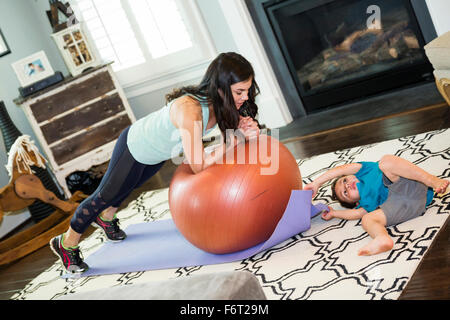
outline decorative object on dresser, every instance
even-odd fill
[[[11,65],[22,87],[24,87],[46,78],[54,74],[52,67],[44,51],[39,51],[27,57],[15,62]]]
[[[52,75],[48,77],[24,87],[20,87],[19,89],[19,93],[20,93],[22,97],[26,97],[32,94],[48,87],[59,82],[63,81],[64,77],[61,72],[57,71]]]
[[[84,33],[82,23],[78,23],[51,35],[63,57],[64,61],[72,76],[78,75],[88,69],[99,65],[100,62],[94,49],[90,44],[85,32]]]
[[[5,39],[1,30],[0,31],[0,57],[1,57],[10,53],[11,53],[10,49]]]
[[[44,89],[63,80],[63,76],[61,72],[54,72],[50,64],[44,51],[40,51],[32,55],[13,63],[12,66],[21,85],[18,90],[22,97],[25,97],[40,90]]]
[[[14,143],[22,134],[12,121],[7,111],[5,104],[0,100],[0,129],[2,134],[6,152],[10,152]],[[32,165],[31,168],[47,190],[52,191],[59,199],[64,199],[64,194],[61,189],[57,185],[52,176],[51,172],[48,167],[44,168]],[[38,222],[50,215],[55,210],[52,206],[39,200],[32,202],[28,205],[28,209],[34,222]]]
[[[23,107],[26,115],[46,155],[58,181],[68,196],[71,194],[67,186],[66,177],[71,173],[77,171],[86,171],[91,167],[109,161],[116,140],[122,131],[129,125],[136,120],[123,91],[118,82],[112,70],[111,65],[107,64],[93,69],[76,77],[69,78],[57,85],[25,98],[18,98],[13,102]]]
[[[425,46],[425,52],[428,58],[432,64],[434,69],[434,75],[436,80],[436,84],[438,89],[449,105],[450,105],[450,31],[446,33],[441,35],[437,38],[432,41]]]
[[[56,0],[49,0],[50,6],[50,10],[46,11],[49,20],[53,30],[53,32],[57,32],[66,28],[74,24],[78,23],[74,13],[70,5],[68,2],[64,4],[60,1]],[[67,21],[61,22],[59,12],[61,12],[67,19]]]
[[[89,40],[84,32],[82,23],[79,22],[74,13],[69,3],[62,4],[62,2],[55,0],[49,0],[51,11],[46,11],[54,32],[51,36],[55,42],[61,54],[68,69],[72,76],[76,76],[89,69],[100,65],[101,64],[94,46],[91,46]],[[67,19],[67,22],[59,22],[59,12],[62,12]]]

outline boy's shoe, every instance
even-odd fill
[[[62,264],[67,271],[71,273],[82,273],[89,269],[88,265],[83,262],[83,258],[79,256],[81,252],[80,252],[79,248],[75,248],[67,249],[62,246],[62,239],[63,235],[59,235],[50,240],[50,247],[54,253],[58,256]]]
[[[102,229],[107,237],[110,241],[120,241],[124,240],[127,236],[125,232],[119,228],[119,219],[115,218],[111,221],[105,221],[100,218],[100,216],[97,216],[96,220],[92,223],[93,226]]]

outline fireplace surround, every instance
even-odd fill
[[[425,0],[246,0],[246,4],[282,91],[290,112],[294,118],[301,117],[351,103],[384,93],[391,92],[409,85],[433,82],[432,68],[422,47],[437,36]]]

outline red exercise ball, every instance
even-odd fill
[[[174,222],[181,234],[195,246],[210,253],[221,254],[235,252],[249,248],[268,239],[285,211],[292,190],[302,188],[301,174],[295,159],[288,149],[276,139],[266,135],[256,138],[236,147],[223,158],[223,164],[215,164],[197,174],[193,173],[189,165],[184,163],[179,166],[174,174],[169,189],[169,206]]]

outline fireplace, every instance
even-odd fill
[[[283,92],[290,111],[294,118],[340,106],[357,100],[417,83],[433,81],[433,69],[424,52],[423,46],[437,36],[424,0],[249,0],[246,3]]]

